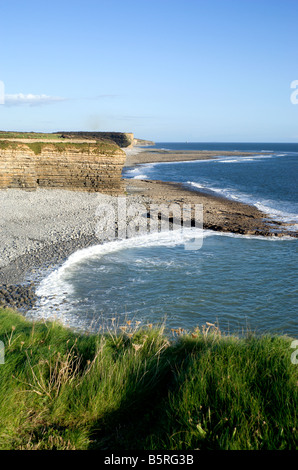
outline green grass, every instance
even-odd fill
[[[56,323],[30,322],[17,313],[5,309],[0,311],[0,338],[5,344],[5,363],[0,365],[0,449],[83,449],[124,450],[265,449],[297,449],[297,398],[298,366],[291,363],[291,338],[270,335],[238,337],[221,335],[217,328],[210,327],[169,338],[161,328],[143,327],[128,321],[122,329],[109,330],[103,334],[78,334]]]
[[[50,139],[52,140],[61,139],[61,134],[57,133],[58,134],[48,133],[42,133],[28,132],[0,131],[0,137],[1,139],[6,138],[11,139],[15,138],[22,139],[27,139],[25,138],[32,139],[38,139],[36,140],[45,139]]]
[[[0,139],[34,139],[38,141],[49,140],[54,142],[59,139],[65,138],[67,142],[73,139],[90,139],[98,141],[105,141],[108,143],[115,143],[121,147],[128,147],[131,143],[131,139],[126,133],[120,132],[98,132],[80,131],[70,132],[66,131],[51,133],[25,132],[7,131],[0,131]]]
[[[119,148],[116,144],[112,142],[102,141],[98,141],[95,143],[81,142],[83,143],[75,143],[70,141],[66,142],[56,142],[54,141],[50,143],[40,141],[36,142],[21,143],[14,141],[5,140],[1,141],[0,139],[0,150],[14,149],[22,148],[25,146],[29,147],[36,155],[40,155],[44,148],[50,148],[57,152],[62,153],[68,150],[77,150],[83,153],[92,154],[103,153],[108,154],[112,154]]]

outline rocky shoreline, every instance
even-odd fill
[[[131,166],[140,164],[164,162],[171,162],[199,160],[206,160],[213,159],[218,156],[237,156],[242,155],[249,156],[256,155],[256,152],[223,151],[180,151],[157,149],[136,146],[129,149],[124,149],[126,153],[126,159],[125,166]]]
[[[75,251],[104,242],[96,234],[98,208],[107,203],[117,204],[117,197],[100,194],[56,189],[39,189],[33,192],[14,189],[0,191],[0,206],[2,210],[2,217],[0,221],[0,306],[14,307],[24,312],[32,307],[36,301],[35,286],[44,276],[67,259]],[[270,218],[253,206],[233,201],[214,195],[191,190],[178,183],[165,183],[161,181],[139,180],[123,180],[126,200],[130,204],[143,204],[148,207],[151,203],[160,204],[203,204],[204,212],[204,229],[247,235],[254,235],[270,237],[298,236],[297,232],[288,232],[287,225]],[[134,148],[127,150],[127,165],[132,165],[132,160],[138,159],[139,163],[152,158],[156,161],[164,156],[169,161],[170,153],[149,152]],[[193,152],[189,154],[184,154],[184,159],[213,158],[212,152]],[[178,157],[176,152],[173,158]]]
[[[0,308],[4,308],[9,307],[18,310],[29,309],[33,308],[37,300],[37,297],[35,291],[35,286],[33,282],[30,286],[16,285],[10,285],[2,284],[0,290]]]
[[[288,224],[274,220],[254,206],[231,200],[202,191],[192,190],[179,183],[166,183],[162,181],[140,180],[126,180],[126,189],[128,194],[141,193],[146,202],[161,204],[177,203],[181,205],[186,204],[203,204],[203,228],[218,231],[227,232],[244,235],[254,235],[268,237],[298,237],[298,233],[288,231]]]
[[[30,254],[23,255],[15,259],[0,270],[0,308],[13,308],[18,310],[23,313],[33,308],[38,299],[35,291],[37,286],[41,279],[47,275],[50,271],[63,263],[70,255],[76,251],[98,243],[98,239],[94,236],[89,236],[74,240],[71,239],[67,241],[48,245]]]

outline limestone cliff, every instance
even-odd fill
[[[113,194],[122,192],[123,186],[121,179],[121,173],[126,157],[125,152],[114,143],[108,142],[85,142],[81,143],[63,142],[32,142],[0,141],[0,189],[7,188],[25,188],[32,191],[38,187],[71,189],[103,192]]]
[[[141,139],[135,138],[133,140],[133,145],[144,146],[154,146],[155,144],[155,142],[148,140]]]

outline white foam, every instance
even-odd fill
[[[147,248],[155,246],[163,246],[172,247],[185,244],[196,237],[202,237],[204,231],[197,228],[182,228],[184,229],[166,232],[154,233],[138,236],[133,238],[113,241],[80,250],[74,253],[66,260],[64,264],[42,280],[35,293],[41,298],[38,307],[38,312],[29,311],[28,316],[32,315],[44,318],[52,318],[54,315],[65,323],[74,322],[68,310],[71,310],[73,305],[70,301],[70,296],[74,293],[72,285],[69,281],[73,270],[82,262],[86,262],[90,259],[99,259],[104,256],[121,250],[135,248]]]
[[[207,187],[202,184],[189,181],[186,183],[197,188],[202,189],[208,189]]]
[[[219,188],[211,186],[204,185],[199,183],[189,181],[188,180],[186,184],[192,186],[196,188],[205,190],[217,193],[225,197],[235,199],[239,199],[238,192],[237,195],[234,194],[235,190],[231,188]]]
[[[71,267],[81,262],[91,258],[100,258],[105,255],[125,249],[142,247],[140,248],[155,246],[175,246],[183,244],[196,236],[203,236],[204,232],[202,230],[195,228],[185,228],[185,229],[163,232],[156,232],[131,238],[111,241],[100,245],[96,245],[77,251],[71,255],[65,263],[56,271],[49,276],[50,277],[56,276],[60,277]]]
[[[137,167],[135,168],[134,168],[130,170],[127,171],[128,174],[134,174],[139,172],[139,168]]]
[[[260,201],[255,199],[253,195],[241,193],[232,188],[220,188],[209,186],[204,185],[196,182],[187,181],[186,184],[192,186],[196,188],[205,190],[217,193],[226,198],[235,200],[240,201],[244,203],[254,205],[258,209],[276,220],[285,222],[293,224],[291,227],[289,225],[289,230],[295,230],[295,226],[293,225],[298,223],[298,213],[292,213],[274,208],[270,205],[270,201]],[[272,201],[272,205],[274,205],[274,201]]]
[[[267,155],[262,154],[258,154],[256,155],[251,155],[248,157],[244,156],[246,155],[241,156],[237,156],[232,158],[230,157],[220,157],[216,159],[217,164],[218,163],[240,163],[253,162],[261,160],[270,159],[278,156],[280,155],[271,155],[273,154]]]
[[[148,179],[148,177],[146,173],[144,173],[144,169],[148,169],[153,167],[155,165],[151,163],[149,163],[145,164],[139,165],[131,169],[125,171],[124,175],[129,178],[136,179]]]
[[[276,209],[273,208],[269,206],[263,202],[259,201],[254,204],[258,209],[276,219],[277,220],[295,224],[298,223],[298,214],[292,213],[290,213]]]
[[[74,328],[84,328],[84,319],[80,317],[80,301],[76,300],[74,291],[71,280],[73,274],[78,275],[80,263],[85,263],[92,260],[99,260],[104,256],[124,250],[138,248],[147,248],[160,246],[169,247],[174,247],[185,244],[198,237],[202,239],[215,236],[258,240],[267,241],[295,240],[292,237],[285,237],[281,238],[275,237],[265,238],[261,236],[236,234],[230,233],[218,232],[210,230],[203,230],[196,228],[184,228],[176,231],[155,233],[122,240],[117,240],[100,245],[97,245],[80,250],[74,253],[68,258],[64,264],[42,280],[36,292],[40,299],[36,307],[27,313],[29,317],[48,319],[57,319],[64,324]],[[172,264],[172,260],[166,262],[161,260],[160,266],[169,269]],[[142,258],[135,258],[135,263],[142,264]],[[143,268],[146,269],[148,262],[148,258]],[[102,269],[102,275],[105,276],[105,269]],[[94,315],[98,317],[98,312],[94,311]],[[151,266],[154,266],[155,261],[152,261]]]
[[[146,268],[151,267],[160,267],[167,268],[175,265],[175,261],[173,260],[169,260],[157,259],[149,258],[145,257],[147,258],[137,258],[133,261],[136,265],[145,266]]]
[[[148,176],[145,174],[141,174],[136,176],[132,179],[148,179]]]

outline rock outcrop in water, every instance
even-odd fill
[[[70,141],[62,142],[19,142],[11,140],[0,141],[0,189],[7,188],[21,188],[29,190],[33,190],[39,187],[94,191],[113,194],[122,192],[123,186],[121,179],[122,170],[126,157],[125,152],[113,142],[104,141],[75,143]]]

